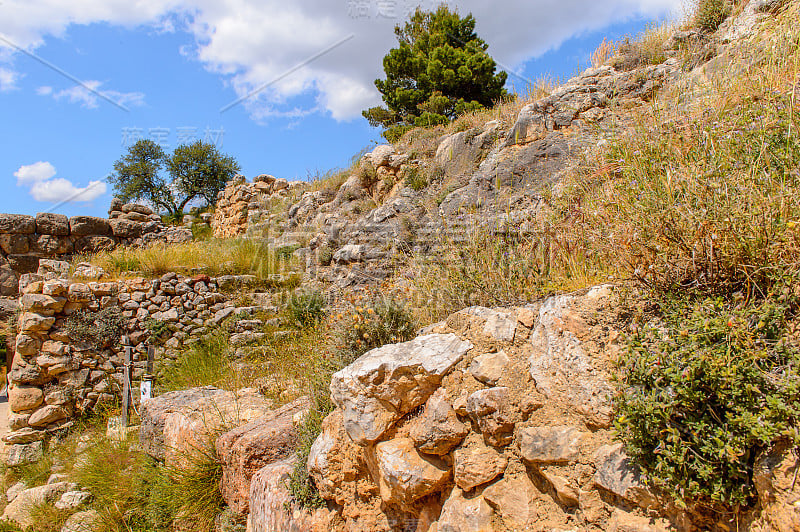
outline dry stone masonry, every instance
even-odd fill
[[[154,281],[141,278],[109,282],[78,281],[67,278],[69,263],[44,259],[36,273],[22,275],[20,281],[18,332],[15,344],[16,353],[9,375],[10,433],[3,438],[11,446],[11,461],[25,461],[40,448],[42,440],[70,425],[74,416],[122,395],[125,340],[132,349],[132,378],[138,382],[147,369],[147,345],[156,345],[156,363],[172,357],[183,344],[195,341],[237,310],[219,289],[238,282],[235,277],[210,278],[204,275],[187,278],[171,272]],[[71,319],[78,315],[88,316],[88,325],[94,335],[82,333]]]
[[[17,296],[20,276],[37,272],[40,258],[57,259],[67,259],[75,254],[88,253],[111,249],[118,245],[142,246],[156,242],[174,243],[191,239],[191,232],[183,228],[171,228],[164,225],[160,217],[148,207],[141,205],[125,204],[115,199],[110,206],[109,219],[90,216],[76,216],[69,218],[63,215],[50,213],[40,213],[35,216],[16,214],[0,214],[0,296]]]

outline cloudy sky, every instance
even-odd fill
[[[152,138],[168,149],[195,139],[211,141],[239,160],[248,178],[264,172],[294,180],[347,164],[352,155],[381,139],[360,115],[361,110],[381,102],[372,82],[382,74],[381,59],[395,43],[392,28],[418,6],[430,9],[442,2],[430,0],[69,0],[1,0],[0,5],[0,173],[5,181],[0,199],[0,212],[55,212],[104,214],[113,191],[103,182],[118,157],[138,138]],[[509,74],[509,89],[523,91],[527,83],[544,75],[567,78],[586,66],[591,52],[605,36],[616,39],[641,31],[651,21],[682,16],[684,0],[450,0],[447,5],[476,17],[478,34],[489,43],[489,52]]]

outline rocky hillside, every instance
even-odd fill
[[[187,276],[162,272],[169,259],[159,255],[158,277],[89,281],[70,278],[69,264],[59,262],[63,275],[16,274],[23,316],[16,335],[9,443],[16,445],[4,519],[26,526],[50,520],[57,530],[373,531],[476,532],[501,530],[642,532],[713,530],[800,530],[800,486],[796,486],[800,375],[800,249],[794,228],[798,225],[797,58],[797,1],[753,0],[728,6],[723,18],[701,10],[685,26],[654,29],[597,60],[597,66],[533,97],[460,118],[448,126],[412,130],[394,145],[379,145],[356,159],[352,167],[312,183],[289,182],[263,173],[250,182],[240,175],[221,192],[211,222],[215,236],[230,244],[226,252],[261,256],[253,275],[218,275],[236,263],[204,255]],[[134,354],[129,369],[142,378],[150,345],[160,342],[158,396],[136,404],[140,427],[74,430],[78,416],[113,400],[124,371],[122,339],[92,347],[63,331],[71,314],[116,309]],[[114,205],[103,230],[115,245],[129,227],[136,246],[148,238],[171,239],[166,228],[144,231],[156,220],[136,206]],[[26,230],[13,232],[0,245],[39,246],[39,220],[25,220]],[[143,261],[134,253],[114,263]]]

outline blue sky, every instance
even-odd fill
[[[380,60],[394,42],[392,26],[403,18],[397,2],[386,0],[341,1],[336,8],[310,0],[287,6],[277,2],[238,0],[150,5],[141,0],[134,11],[115,1],[76,0],[75,12],[47,5],[48,0],[30,0],[24,3],[0,2],[0,175],[4,181],[0,212],[33,213],[52,210],[69,215],[84,214],[105,215],[113,191],[103,181],[128,144],[140,136],[155,139],[171,149],[181,141],[196,139],[211,140],[239,161],[246,177],[267,173],[292,180],[346,165],[355,153],[380,141],[379,132],[369,127],[358,111],[380,101],[370,81],[381,73]],[[489,53],[514,75],[509,76],[509,89],[546,74],[566,79],[585,66],[592,51],[604,37],[615,39],[641,31],[648,22],[678,11],[674,0],[613,0],[601,7],[579,0],[542,1],[531,17],[524,17],[532,3],[506,2],[520,17],[499,14],[475,2],[449,2],[463,13],[475,12],[478,34],[490,43]],[[268,84],[265,89],[222,112],[225,107]],[[309,61],[336,43],[343,43]],[[276,83],[268,83],[293,70]]]

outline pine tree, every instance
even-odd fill
[[[486,51],[489,46],[475,34],[475,18],[470,14],[463,18],[443,4],[434,12],[426,12],[418,9],[407,23],[394,27],[399,47],[391,49],[383,61],[386,80],[375,80],[375,85],[382,94],[386,107],[374,107],[361,113],[374,127],[385,126],[384,136],[391,142],[412,126],[430,126],[447,122],[466,112],[492,106],[507,94],[504,88],[506,72],[496,72],[496,63]]]

